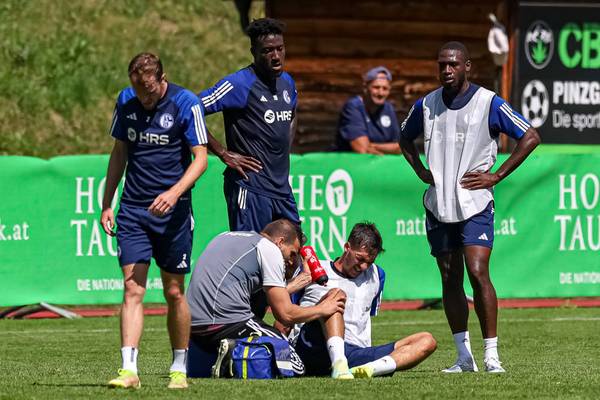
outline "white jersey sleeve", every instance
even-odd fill
[[[285,266],[282,254],[280,250],[274,243],[264,237],[257,243],[257,260],[260,266],[262,272],[263,286],[286,287],[285,274]]]

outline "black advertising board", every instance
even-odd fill
[[[600,4],[548,3],[520,2],[519,7],[519,42],[517,63],[516,90],[513,94],[513,102],[519,106],[521,112],[541,134],[543,143],[600,144]]]

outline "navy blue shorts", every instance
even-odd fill
[[[438,221],[432,213],[426,209],[426,226],[427,236],[431,249],[431,254],[435,257],[441,256],[442,254],[454,251],[466,246],[473,245],[481,246],[492,248],[494,239],[494,204],[492,200],[484,210],[468,219],[457,223],[445,223]]]
[[[304,364],[306,369],[306,375],[317,376],[323,376],[331,374],[331,361],[327,350],[326,341],[319,321],[312,321],[304,325],[301,330],[295,348],[296,352],[300,357]],[[350,368],[365,364],[391,354],[394,349],[395,341],[384,345],[369,347],[361,347],[347,343],[345,343],[345,354]]]
[[[186,274],[190,272],[190,262],[193,234],[193,221],[190,200],[180,200],[172,211],[168,212],[164,217],[158,217],[151,214],[146,207],[142,207],[121,203],[116,219],[118,252],[119,261],[121,266],[137,263],[149,263],[153,256],[157,265],[166,272],[177,274]]]
[[[281,218],[287,219],[297,224],[301,224],[295,200],[290,192],[288,199],[282,199],[272,198],[249,190],[240,186],[235,182],[225,179],[224,184],[224,192],[228,210],[229,226],[231,231],[251,231],[260,232],[268,223]]]

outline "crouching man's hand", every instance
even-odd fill
[[[343,314],[345,309],[346,295],[344,291],[340,289],[331,289],[323,296],[317,305],[317,307],[320,307],[322,311],[323,317],[328,317],[338,312]]]

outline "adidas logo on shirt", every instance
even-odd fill
[[[478,239],[487,241],[489,240],[486,234],[484,233],[478,237]]]
[[[132,120],[136,121],[137,119],[137,117],[135,113],[133,113],[131,114],[126,116],[126,118]]]
[[[261,95],[260,101],[263,102],[267,102],[269,101],[265,98],[264,94],[262,97]]]

